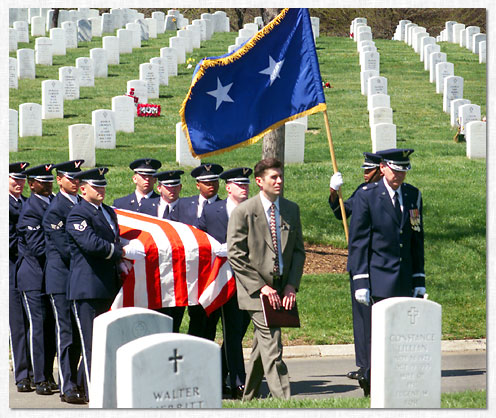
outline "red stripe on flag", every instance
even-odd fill
[[[142,230],[138,238],[144,245],[146,256],[145,260],[146,280],[148,303],[148,309],[157,309],[162,307],[161,283],[159,261],[158,249],[153,237],[150,233],[143,231]]]
[[[235,294],[236,290],[236,285],[234,277],[232,275],[215,298],[209,305],[204,308],[208,316],[215,310],[219,308],[223,305]],[[223,257],[216,257],[213,264],[211,273],[208,279],[209,284],[216,279],[220,269],[227,260],[227,258]]]
[[[198,244],[199,252],[198,279],[198,297],[200,296],[210,281],[208,279],[211,273],[212,255],[212,251],[211,247],[210,242],[205,232],[198,229],[190,226],[190,228],[194,235]]]

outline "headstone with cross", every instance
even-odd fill
[[[172,332],[172,318],[149,309],[134,307],[129,307],[109,311],[95,318],[93,334],[91,379],[90,390],[90,408],[117,408],[116,378],[116,352],[122,345],[149,335],[158,333],[162,335]],[[164,360],[165,354],[160,360]]]
[[[372,306],[371,388],[371,408],[440,408],[441,390],[441,305],[426,299],[403,297],[395,297],[382,300]]]
[[[128,343],[118,349],[116,358],[117,408],[222,408],[221,373],[221,360],[220,347],[214,342],[201,338],[183,334],[168,333],[170,334],[156,334],[143,337]]]

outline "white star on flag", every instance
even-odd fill
[[[280,78],[279,74],[281,70],[284,60],[277,62],[269,55],[269,66],[265,69],[259,72],[261,74],[265,74],[270,75],[270,85],[272,85],[276,78]]]
[[[222,85],[218,77],[217,78],[217,89],[206,93],[216,98],[216,110],[218,109],[222,102],[235,102],[229,97],[228,93],[233,83],[231,83],[225,86],[222,86]]]

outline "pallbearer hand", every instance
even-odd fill
[[[331,188],[336,191],[338,191],[341,187],[343,184],[343,178],[341,173],[340,172],[336,172],[331,176],[330,183],[330,188]]]
[[[369,306],[370,302],[370,290],[367,288],[363,289],[359,289],[355,291],[355,297],[356,301],[367,306]]]

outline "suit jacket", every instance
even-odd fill
[[[69,240],[71,255],[68,295],[68,299],[72,300],[85,299],[114,299],[120,287],[117,265],[123,253],[118,233],[114,233],[103,215],[89,202],[82,200],[79,204],[74,206],[67,217],[66,228]],[[112,208],[106,205],[102,205],[110,215],[117,229],[118,224],[116,215]]]
[[[70,263],[71,255],[68,238],[66,231],[66,222],[68,214],[74,206],[73,202],[59,192],[53,199],[45,212],[42,223],[45,236],[46,253],[47,257],[45,271],[45,278],[46,292],[50,294],[66,293],[68,280],[70,271]]]
[[[22,196],[22,194],[18,200],[14,199],[9,193],[9,287],[14,288],[15,286],[15,265],[17,261],[18,257],[18,242],[17,225],[19,217],[22,207],[23,203],[26,201],[26,197]]]
[[[147,199],[142,198],[139,204],[134,191],[128,195],[114,200],[113,206],[117,208],[129,210],[137,212],[142,203]],[[160,197],[154,190],[148,199]]]
[[[350,222],[348,268],[352,276],[355,289],[370,288],[372,296],[383,297],[412,296],[413,288],[419,286],[425,286],[423,232],[422,201],[420,190],[403,182],[402,189],[403,205],[404,209],[401,222],[397,219],[392,201],[382,179],[378,182],[366,185],[356,192],[353,202],[353,215]]]
[[[17,225],[19,258],[17,262],[17,275],[16,280],[17,288],[22,291],[27,291],[36,290],[44,292],[44,270],[46,257],[45,252],[45,239],[42,224],[43,215],[49,204],[43,200],[32,194],[22,206]]]
[[[180,222],[197,227],[198,227],[199,218],[197,216],[198,205],[199,199],[199,195],[194,196],[179,198],[176,205],[170,214],[170,220]],[[221,200],[217,195],[216,201]]]
[[[262,310],[260,299],[260,289],[265,285],[274,286],[272,273],[276,254],[273,246],[268,224],[259,194],[239,204],[233,211],[229,220],[227,236],[228,258],[236,278],[239,305],[240,309],[258,311]],[[305,254],[299,208],[297,204],[281,197],[279,198],[281,235],[281,247],[283,262],[283,274],[281,288],[276,290],[282,291],[288,283],[298,290],[305,260]]]
[[[227,213],[226,204],[227,200],[219,200],[204,207],[202,214],[198,222],[198,228],[204,231],[213,237],[221,244],[226,243],[227,233],[227,228],[229,219]]]

